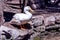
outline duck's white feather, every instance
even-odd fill
[[[33,15],[21,14],[15,14],[13,17],[18,20],[22,21],[25,20],[29,20],[32,16]]]
[[[24,13],[18,13],[13,16],[16,20],[22,21],[31,19],[32,15],[29,11],[31,8],[28,6],[24,8]]]

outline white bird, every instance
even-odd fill
[[[30,13],[34,11],[28,6],[27,6],[25,7],[24,8],[24,13],[17,13],[14,15],[12,20],[10,21],[14,21],[18,23],[19,23],[19,25],[27,23],[29,19],[30,20],[32,17],[32,13]]]

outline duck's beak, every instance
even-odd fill
[[[33,12],[34,12],[34,10],[30,8],[30,11]]]

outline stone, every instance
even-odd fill
[[[60,14],[56,14],[58,15],[55,15],[56,21],[58,23],[60,23]]]
[[[50,25],[55,24],[55,20],[56,20],[54,16],[48,16],[50,17],[46,17],[44,20],[44,25],[46,26]]]
[[[36,16],[32,18],[33,20],[32,19],[33,25],[34,26],[38,26],[43,24],[44,17],[41,15],[37,16]]]
[[[4,22],[3,12],[4,8],[4,0],[0,0],[0,24],[1,26]]]
[[[33,32],[35,33],[30,36],[30,40],[32,40],[37,36],[41,34],[37,32]]]
[[[18,38],[23,39],[24,37],[24,36],[28,34],[29,30],[22,30],[15,28],[15,29],[7,27],[2,25],[0,28],[1,34],[1,37],[2,35],[2,34],[4,34],[11,35],[12,36],[8,39],[14,39],[12,40],[16,39],[20,39]],[[5,36],[5,39],[7,40],[6,37],[6,36],[4,35],[3,36],[3,37],[0,38],[2,39],[4,37]],[[8,33],[9,34],[7,34],[7,33]]]

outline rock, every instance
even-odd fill
[[[45,26],[39,26],[33,29],[37,32],[40,32],[45,31]]]
[[[38,32],[42,31],[40,30],[40,26],[38,27],[37,27],[33,30],[36,30]]]
[[[58,23],[60,23],[60,14],[56,14],[58,15],[55,15],[56,21]]]
[[[33,25],[32,21],[27,22],[32,26],[33,26]]]
[[[40,7],[40,0],[29,0],[31,4],[30,4],[33,9],[39,9]]]
[[[4,0],[0,0],[0,24],[1,26],[4,22],[3,12],[4,8]]]
[[[36,32],[35,33],[31,35],[29,40],[33,40],[36,36],[40,35],[40,33]]]
[[[48,16],[50,17],[46,17],[44,20],[44,25],[46,26],[50,25],[55,24],[55,17],[53,16]]]
[[[12,37],[13,40],[21,38],[19,39],[23,39],[25,35],[27,35],[29,31],[30,30],[20,30],[16,28],[14,29],[1,25],[3,26],[0,27],[1,35],[2,36],[2,34],[4,34],[9,33],[7,34],[12,36],[8,39],[11,39]],[[4,36],[6,37],[5,34]],[[3,37],[0,37],[2,38],[3,38]],[[4,31],[5,32],[3,32],[3,31]]]
[[[41,15],[33,17],[32,23],[33,21],[33,26],[38,26],[43,24],[43,19],[45,18]]]

